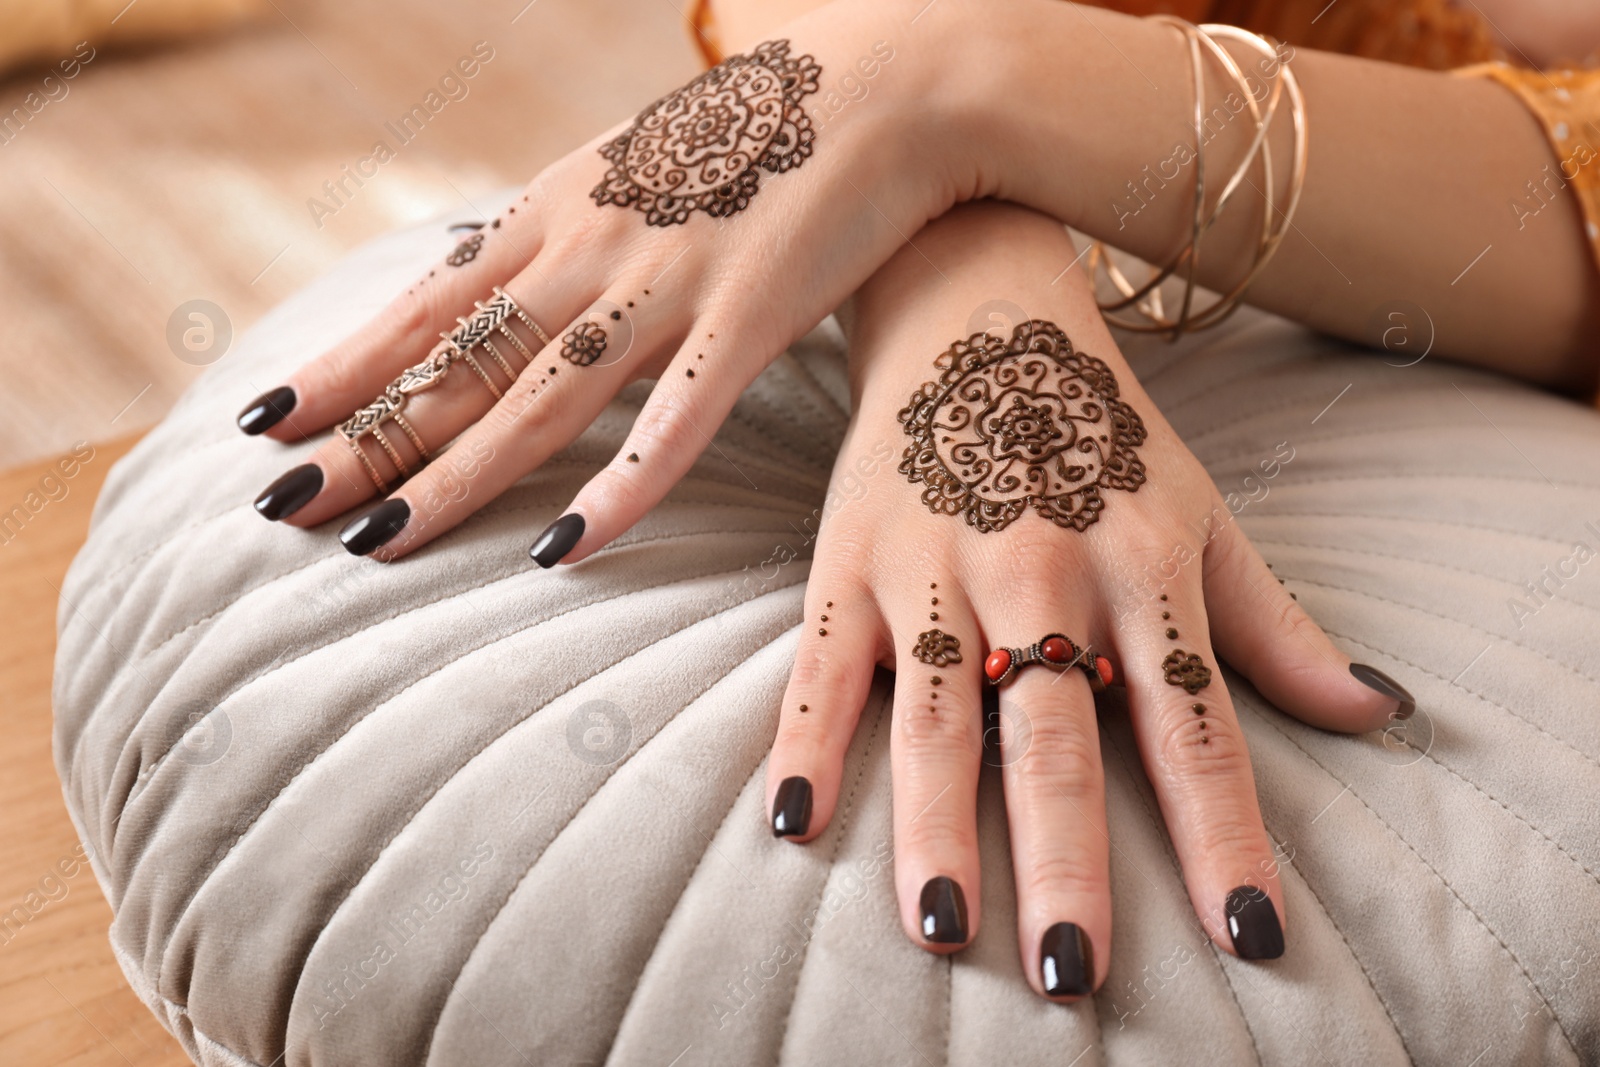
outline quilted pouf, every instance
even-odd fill
[[[825,324],[753,385],[692,474],[634,530],[584,564],[542,572],[527,559],[529,542],[614,453],[649,386],[632,386],[575,445],[443,539],[394,566],[349,556],[330,526],[302,532],[261,521],[252,496],[312,449],[244,438],[232,423],[239,406],[366,319],[454,243],[443,221],[377,241],[253,327],[113,472],[63,594],[55,691],[57,759],[68,802],[116,916],[109,935],[130,984],[200,1063],[211,1065],[950,1064],[1570,1064],[1600,1059],[1600,414],[1464,367],[1358,350],[1256,312],[1176,346],[1130,341],[1129,359],[1291,591],[1352,655],[1404,681],[1421,707],[1404,731],[1348,738],[1302,726],[1229,676],[1250,745],[1266,823],[1283,856],[1289,951],[1280,961],[1247,964],[1212,949],[1199,930],[1115,691],[1100,706],[1109,795],[1116,942],[1109,979],[1094,1000],[1063,1008],[1029,992],[1018,961],[1008,837],[997,772],[981,786],[984,928],[956,957],[929,956],[906,941],[893,898],[887,674],[879,678],[847,765],[840,810],[826,834],[805,848],[773,839],[763,811],[764,767],[797,637],[814,524],[849,413],[837,331]]]

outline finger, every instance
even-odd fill
[[[544,566],[578,562],[625,532],[656,504],[685,476],[716,433],[749,381],[742,364],[731,356],[745,349],[730,332],[697,327],[663,372],[616,458],[582,488],[560,522],[581,522],[581,536],[561,552],[541,551],[537,542],[532,555]]]
[[[1090,994],[1102,979],[1110,960],[1111,908],[1104,775],[1092,696],[1086,674],[1078,668],[1055,670],[1037,664],[1022,668],[1001,688],[999,701],[1000,747],[1017,891],[1019,945],[1029,983],[1042,995],[1067,1002]],[[1038,613],[1012,611],[1010,620],[1002,609],[984,612],[985,632],[1025,646],[1060,628],[1060,616],[1048,620]],[[1079,615],[1064,634],[1076,643],[1085,630]],[[1073,652],[1056,647],[1043,650],[1057,660],[1069,659]]]
[[[237,422],[243,432],[285,442],[302,439],[338,423],[371,400],[404,369],[421,361],[439,340],[439,335],[455,326],[457,317],[471,314],[474,301],[485,299],[494,285],[503,283],[528,267],[539,248],[540,236],[530,210],[517,217],[513,205],[503,218],[497,218],[476,233],[464,234],[451,252],[367,324],[321,356],[293,372],[285,382],[254,399],[241,413]]]
[[[956,952],[973,938],[979,926],[979,862],[976,822],[976,799],[982,748],[982,709],[980,645],[970,606],[950,582],[929,582],[925,601],[900,604],[890,613],[896,677],[891,748],[896,885],[905,929],[914,942],[935,953]]]
[[[836,808],[845,759],[871,685],[883,625],[876,604],[838,556],[819,544],[819,553],[810,570],[805,618],[767,772],[767,797],[774,835],[807,842],[827,829]]]
[[[1182,867],[1192,903],[1210,937],[1220,947],[1243,958],[1264,959],[1282,955],[1284,911],[1275,854],[1262,821],[1246,744],[1224,680],[1215,674],[1216,659],[1207,639],[1207,622],[1199,581],[1190,581],[1157,601],[1159,613],[1148,607],[1125,616],[1117,637],[1137,741]]]
[[[638,359],[617,357],[607,336],[633,336],[633,319],[623,320],[616,300],[603,298],[575,317],[491,408],[463,432],[446,454],[433,461],[376,507],[345,526],[339,535],[349,551],[388,560],[400,558],[448,532],[570,442],[588,426],[633,373]]]
[[[1247,676],[1269,701],[1306,722],[1327,729],[1358,733],[1383,728],[1393,720],[1409,718],[1415,709],[1414,700],[1402,686],[1373,667],[1352,663],[1279,582],[1236,522],[1229,522],[1206,548],[1204,559],[1204,593],[1212,624],[1212,638],[1223,659]]]

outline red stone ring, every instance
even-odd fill
[[[1087,647],[1080,647],[1063,634],[1051,633],[1026,648],[996,648],[989,653],[984,664],[985,674],[990,685],[1000,686],[1009,682],[1020,668],[1037,663],[1061,670],[1077,667],[1085,672],[1093,691],[1099,692],[1112,682],[1112,669],[1109,660]]]

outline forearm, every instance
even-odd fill
[[[1585,341],[1599,324],[1597,278],[1576,204],[1568,194],[1556,197],[1531,218],[1512,208],[1558,161],[1533,118],[1513,96],[1494,84],[1300,49],[1291,62],[1306,94],[1310,139],[1304,194],[1294,227],[1248,295],[1252,303],[1337,335],[1375,344],[1372,322],[1385,304],[1401,298],[1424,308],[1436,332],[1435,354],[1495,367],[1544,384],[1581,389],[1595,382],[1594,358]],[[1147,260],[1164,263],[1188,238],[1192,221],[1193,164],[1169,179],[1178,147],[1193,148],[1191,73],[1184,39],[1169,25],[1054,0],[1012,0],[979,6],[938,0],[890,44],[907,53],[943,38],[958,42],[945,101],[950,148],[966,161],[944,196],[950,204],[988,195],[1026,204]],[[1202,244],[1200,281],[1214,289],[1230,289],[1252,263],[1265,202],[1245,185]],[[727,46],[738,49],[812,4],[807,0],[771,5],[744,0],[717,0]],[[1243,114],[1224,124],[1205,147],[1213,190],[1241,160],[1254,130]],[[1287,115],[1274,125],[1274,158],[1285,163],[1291,156]],[[1233,88],[1208,61],[1208,100],[1219,105]]]
[[[1436,352],[1513,371],[1541,383],[1570,386],[1594,382],[1593,355],[1582,339],[1594,330],[1597,280],[1575,201],[1562,195],[1522,228],[1511,204],[1555,157],[1534,119],[1513,96],[1494,84],[1301,49],[1292,62],[1305,93],[1310,138],[1304,197],[1295,227],[1249,294],[1253,303],[1329,332],[1372,343],[1370,321],[1382,304],[1400,298],[1423,307],[1437,328]],[[978,192],[1022,201],[1149,260],[1164,260],[1188,237],[1190,170],[1140,202],[1128,189],[1182,144],[1191,144],[1189,65],[1181,36],[1166,24],[1048,0],[1015,0],[1015,19],[1004,38],[973,45],[1014,57],[1004,80],[979,85],[988,124],[973,129],[998,151],[992,178]],[[1201,280],[1212,287],[1232,285],[1252,259],[1262,202],[1247,186],[1248,197],[1230,207],[1203,246]],[[1226,176],[1241,157],[1250,131],[1244,117],[1206,146],[1213,175]],[[1276,158],[1288,159],[1288,123],[1279,123]],[[1214,74],[1207,97],[1219,102],[1228,90]]]

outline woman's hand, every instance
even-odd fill
[[[617,458],[588,484],[533,554],[542,565],[580,560],[628,528],[676,483],[709,441],[742,390],[785,347],[838,305],[917,228],[952,204],[961,161],[941,109],[951,90],[940,60],[968,5],[950,2],[910,25],[907,12],[871,5],[835,4],[786,27],[779,37],[733,58],[543,171],[504,214],[473,234],[366,327],[249,405],[238,419],[242,430],[287,442],[329,429],[372,403],[399,374],[446,347],[437,339],[501,286],[532,321],[506,317],[507,334],[495,333],[422,390],[397,392],[399,419],[378,407],[351,442],[338,435],[256,501],[262,514],[300,526],[318,525],[384,492],[386,502],[346,526],[341,536],[351,552],[397,558],[449,530],[579,435],[621,387],[640,377],[659,381]],[[926,149],[934,129],[940,130],[939,152]]]
[[[804,842],[824,830],[836,809],[843,763],[876,664],[896,670],[892,740],[896,885],[907,935],[933,952],[957,951],[976,934],[979,868],[975,805],[982,749],[985,678],[1013,665],[999,692],[999,738],[1019,905],[1020,950],[1031,985],[1047,997],[1082,997],[1104,980],[1110,958],[1111,908],[1103,768],[1088,670],[985,659],[994,648],[1024,649],[1052,633],[1067,637],[1040,651],[1060,660],[1089,645],[1125,687],[1138,745],[1202,923],[1219,947],[1248,959],[1282,954],[1284,910],[1273,847],[1262,824],[1243,735],[1216,661],[1219,654],[1278,706],[1319,728],[1368,732],[1414,710],[1404,690],[1342,654],[1273,577],[1202,468],[1141,389],[1102,323],[1063,227],[1019,207],[982,202],[958,208],[923,230],[859,292],[849,324],[855,415],[836,469],[850,473],[866,457],[902,456],[898,471],[886,462],[866,492],[824,515],[808,584],[805,623],[767,775],[775,832]],[[985,309],[1010,304],[1014,321],[980,335]]]

